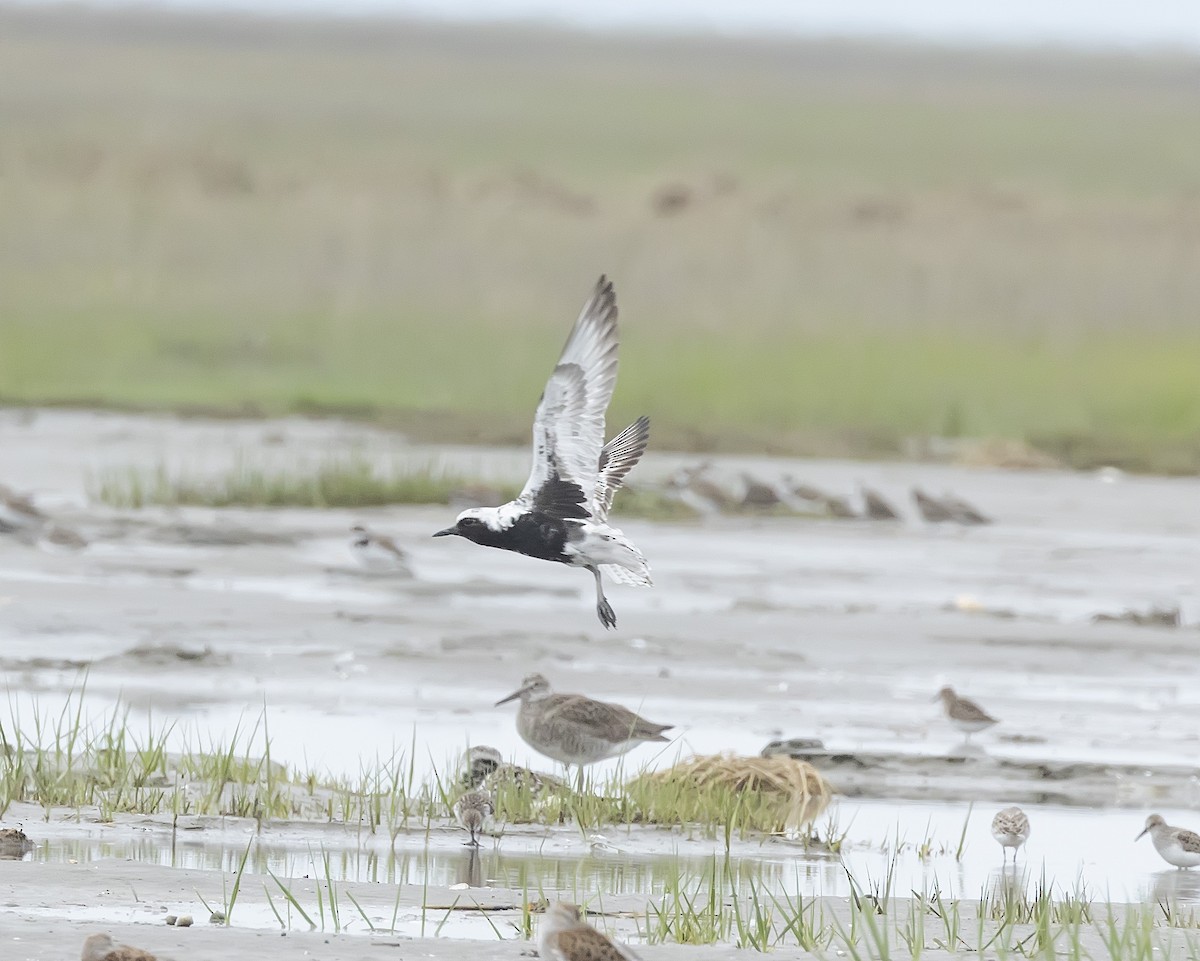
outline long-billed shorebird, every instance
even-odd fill
[[[518,732],[525,742],[539,752],[568,766],[578,765],[582,782],[582,767],[623,754],[644,742],[668,742],[663,732],[674,726],[649,721],[621,705],[594,700],[581,694],[554,694],[547,679],[538,672],[525,676],[519,689],[497,702],[496,707],[520,698],[517,720]]]
[[[4,484],[0,484],[0,533],[9,533],[23,531],[36,530],[48,521],[47,515],[37,508],[29,496],[20,494]]]
[[[145,951],[131,946],[118,944],[107,933],[98,933],[90,936],[85,940],[81,956],[81,961],[157,961],[155,956]]]
[[[616,383],[618,343],[617,310],[612,284],[602,276],[577,320],[539,402],[533,425],[533,468],[518,498],[499,507],[472,508],[459,513],[454,526],[437,532],[433,536],[457,535],[478,544],[589,570],[595,580],[597,615],[606,629],[616,627],[616,616],[603,591],[602,572],[617,582],[650,586],[649,564],[634,544],[619,530],[608,525],[608,513],[617,490],[647,448],[650,421],[644,416],[604,444],[605,416]]]
[[[1147,818],[1144,829],[1137,835],[1136,841],[1149,832],[1155,848],[1159,854],[1167,863],[1182,869],[1200,865],[1200,835],[1187,829],[1170,826],[1160,815],[1154,814]]]
[[[483,829],[485,821],[494,815],[495,811],[493,799],[487,791],[482,789],[475,789],[466,792],[458,798],[453,807],[453,812],[458,823],[469,835],[468,846],[480,847],[478,837]]]
[[[1026,841],[1030,834],[1030,826],[1028,818],[1024,812],[1017,806],[1010,806],[1000,811],[994,816],[991,826],[992,834],[996,841],[1001,845],[1005,860],[1007,860],[1007,849],[1013,849],[1015,863],[1017,851]]]
[[[637,955],[625,946],[613,941],[604,934],[587,924],[582,918],[582,913],[576,905],[557,901],[548,906],[538,928],[538,954],[542,961],[640,961]]]
[[[965,740],[969,742],[971,734],[981,731],[998,723],[997,719],[991,716],[972,700],[957,695],[952,687],[946,686],[939,691],[934,700],[941,700],[945,714],[952,724],[965,735]]]

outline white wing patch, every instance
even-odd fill
[[[617,309],[612,285],[603,275],[578,317],[539,403],[533,426],[533,462],[531,473],[516,503],[561,518],[585,518],[590,516],[603,444],[606,411],[616,383],[618,344]]]
[[[617,490],[621,487],[625,477],[645,452],[649,439],[649,417],[642,416],[607,443],[601,452],[598,477],[592,502],[592,515],[598,522],[606,520]]]

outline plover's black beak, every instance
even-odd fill
[[[520,689],[497,702],[494,706],[499,706],[512,701],[520,697],[524,693],[524,689]]]
[[[1140,840],[1141,837],[1148,833],[1149,829],[1150,828],[1146,827],[1140,832],[1135,839],[1135,841]]]
[[[459,533],[456,527],[453,527],[441,530],[431,536],[436,537],[455,535]]]

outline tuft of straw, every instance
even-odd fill
[[[698,800],[722,794],[745,795],[755,803],[760,819],[765,813],[776,821],[775,829],[791,829],[811,822],[823,812],[832,798],[832,789],[820,772],[808,762],[782,755],[769,757],[721,754],[694,756],[667,769],[642,775],[640,779],[660,787],[682,792],[694,792]]]

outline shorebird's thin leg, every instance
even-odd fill
[[[597,614],[602,624],[609,629],[617,627],[615,614],[603,591],[601,573],[597,567],[588,565],[587,569],[594,575],[597,599]]]

